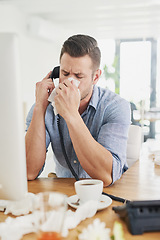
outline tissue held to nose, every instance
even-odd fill
[[[58,113],[55,105],[54,98],[56,94],[56,87],[51,93],[48,99],[49,102],[51,102],[54,109],[54,114],[57,115]],[[73,84],[78,88],[78,87],[80,83],[81,82],[73,78],[68,78],[69,81],[73,81]],[[80,93],[79,89],[78,89],[79,93],[80,95]]]

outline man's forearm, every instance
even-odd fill
[[[86,172],[93,178],[97,178],[103,180],[104,184],[104,186],[108,186],[112,181],[112,157],[111,153],[107,150],[94,139],[90,133],[88,129],[84,123],[80,115],[77,114],[76,116],[72,117],[72,116],[68,119],[67,123],[71,139],[72,139],[73,146],[81,165]]]
[[[38,174],[44,163],[46,156],[46,142],[45,123],[44,119],[45,117],[45,112],[40,108],[36,106],[35,107],[33,113],[32,120],[25,137],[26,149],[27,172],[27,174],[28,180],[32,180],[36,178]]]

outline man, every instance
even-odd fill
[[[126,157],[126,150],[128,130],[130,123],[130,108],[129,103],[111,91],[96,86],[101,74],[101,70],[99,68],[101,55],[95,39],[89,36],[83,35],[75,35],[66,40],[63,45],[60,56],[60,69],[59,86],[56,90],[56,95],[54,100],[57,111],[61,117],[60,125],[65,147],[65,151],[69,160],[71,165],[79,178],[94,178],[101,179],[106,187],[117,180],[127,168]],[[54,152],[56,157],[55,164],[56,173],[58,177],[74,177],[68,167],[64,154],[57,123],[58,116],[55,116],[52,105],[47,101],[50,94],[55,87],[53,82],[50,78],[51,71],[42,81],[36,84],[36,101],[29,113],[27,119],[26,147],[27,169],[28,179],[31,180],[36,178],[43,169],[46,157],[46,151],[50,143]],[[74,84],[73,81],[69,81],[68,78],[74,78],[80,82],[78,89]]]

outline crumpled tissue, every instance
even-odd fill
[[[14,215],[18,216],[16,215],[28,214],[23,216],[19,216],[15,218],[9,217],[5,220],[5,222],[0,223],[0,236],[1,240],[19,240],[21,239],[23,235],[34,232],[38,232],[39,226],[39,221],[41,217],[40,212],[38,211],[33,211],[32,213],[33,208],[31,202],[34,198],[34,204],[39,204],[35,194],[31,194],[28,198],[28,202],[25,200],[20,203],[20,207],[19,209],[17,201],[14,207],[14,203],[10,203],[9,205],[7,201],[0,202],[0,204],[5,203],[5,214],[10,212]],[[96,213],[98,208],[98,204],[97,202],[92,200],[87,202],[82,205],[80,205],[76,211],[68,210],[65,217],[62,235],[63,237],[67,237],[68,233],[68,230],[71,229],[75,228],[79,223],[87,218],[93,217]],[[50,222],[47,223],[50,224]]]
[[[92,217],[96,214],[98,207],[98,202],[93,200],[91,200],[79,206],[78,209],[74,212],[70,210],[67,211],[67,214],[64,223],[63,233],[63,237],[66,237],[68,234],[68,230],[71,229],[75,228],[79,223],[87,218],[91,218]]]
[[[23,215],[28,214],[28,213],[33,211],[34,205],[35,204],[37,204],[36,198],[37,199],[35,194],[31,193],[26,193],[26,195],[24,199],[17,201],[1,200],[0,201],[0,211],[4,211],[4,214],[8,214],[10,213],[15,216]]]
[[[31,214],[14,218],[10,217],[7,218],[5,222],[0,223],[0,239],[3,240],[19,240],[21,239],[23,235],[34,232],[37,232],[38,228],[38,223],[39,219],[38,215],[35,214],[37,213],[33,213]]]
[[[56,95],[56,90],[58,86],[54,88],[50,95],[48,99],[49,102],[51,102],[54,109],[54,114],[57,115],[58,113],[55,105],[54,98]],[[73,83],[78,89],[78,87],[80,83],[81,82],[73,78],[68,78],[69,81],[73,81]],[[80,90],[79,93],[80,95]]]

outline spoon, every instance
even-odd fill
[[[79,201],[81,200],[79,199],[75,202],[70,203],[78,206],[80,205]]]

